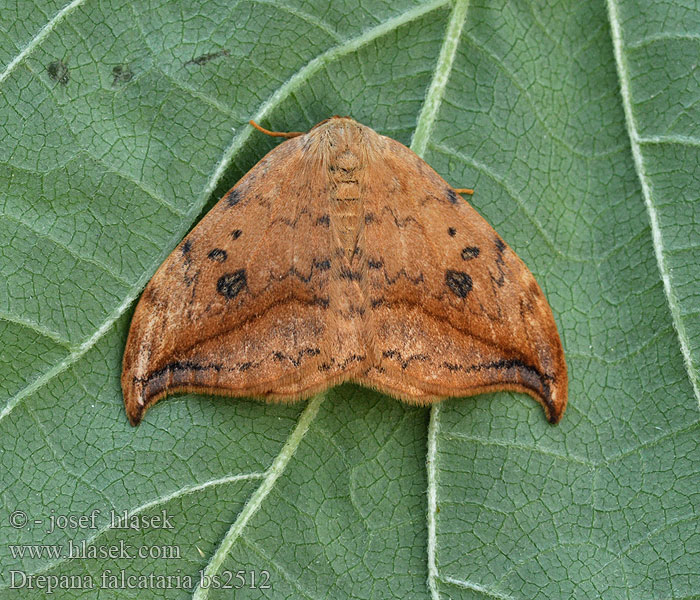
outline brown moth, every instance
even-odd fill
[[[189,391],[289,401],[305,398],[344,381],[354,381],[413,404],[426,405],[447,397],[510,389],[527,393],[541,403],[550,422],[559,422],[567,402],[567,367],[552,311],[531,272],[483,218],[425,162],[404,145],[346,117],[332,117],[303,133],[274,134],[290,138],[268,153],[214,207],[167,258],[149,282],[134,313],[123,359],[122,385],[127,415],[133,426],[139,423],[148,407],[167,394]]]

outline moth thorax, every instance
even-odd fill
[[[332,217],[331,221],[338,236],[340,246],[344,249],[346,257],[350,260],[355,253],[361,225],[361,217],[363,212],[360,200],[361,196],[361,188],[365,170],[361,160],[351,149],[346,147],[330,159],[329,166],[331,189],[331,205]]]

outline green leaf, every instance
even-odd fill
[[[234,586],[246,581],[236,598],[691,598],[700,591],[700,456],[697,439],[700,392],[700,144],[697,64],[700,11],[691,1],[612,0],[571,3],[378,0],[201,2],[74,1],[69,3],[8,3],[0,8],[0,341],[0,491],[0,598],[43,598],[50,584],[55,598],[99,597],[95,589],[75,589],[92,581],[101,598],[231,598],[232,590],[198,586],[201,573]],[[133,306],[155,269],[208,208],[276,143],[247,126],[249,117],[280,130],[304,130],[332,114],[346,114],[412,147],[452,184],[477,188],[471,202],[522,257],[545,290],[560,328],[570,372],[570,403],[561,425],[552,428],[529,397],[505,393],[451,400],[431,409],[410,407],[360,387],[346,384],[310,401],[288,406],[188,394],[159,403],[137,429],[127,425],[119,384],[121,359]],[[108,519],[110,511],[155,519],[140,529],[116,529]],[[110,557],[68,557],[69,549],[84,542]],[[86,519],[52,530],[50,519],[68,515]]]

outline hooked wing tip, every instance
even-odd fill
[[[127,416],[130,423],[134,427],[139,425],[142,419],[144,411],[136,409],[131,409],[127,408]]]
[[[568,399],[568,383],[566,375],[551,382],[542,395],[536,392],[532,394],[543,406],[547,419],[551,424],[558,424],[562,418],[565,411]]]
[[[130,386],[123,384],[123,392],[125,409],[128,420],[132,426],[137,426],[141,421],[148,407],[148,403],[142,399],[136,388],[138,386],[134,384]]]

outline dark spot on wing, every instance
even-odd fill
[[[462,249],[461,255],[462,259],[466,261],[466,260],[470,260],[478,257],[480,253],[480,249],[475,246],[468,246]]]
[[[390,349],[383,352],[383,358],[389,358],[398,362],[403,370],[407,369],[410,364],[415,361],[424,362],[431,360],[429,356],[421,353],[413,354],[405,358],[402,355],[400,351]]]
[[[227,251],[220,248],[213,248],[208,254],[208,258],[214,261],[224,263],[227,259]]]
[[[329,298],[327,297],[321,297],[315,296],[313,299],[312,304],[315,305],[319,306],[324,309],[327,309],[329,305]]]
[[[168,374],[176,374],[179,372],[187,372],[213,370],[218,372],[222,370],[222,365],[218,364],[214,364],[202,365],[192,361],[174,361],[167,364],[163,367],[154,371],[144,378],[139,378],[135,377],[133,381],[140,382],[148,382],[162,377]]]
[[[274,351],[272,354],[275,359],[279,362],[286,360],[292,363],[293,366],[298,367],[301,362],[303,357],[308,356],[317,356],[321,353],[319,348],[313,348],[309,347],[298,351],[297,356],[288,355],[280,351]]]
[[[454,237],[456,234],[456,229],[452,227],[449,227],[448,230],[448,234],[452,237]]]
[[[238,229],[232,231],[231,236],[233,240],[237,240],[241,235],[242,234],[242,230]]]
[[[321,225],[323,226],[328,227],[330,223],[330,219],[329,215],[325,214],[317,218],[316,223],[316,225]]]
[[[226,196],[226,200],[229,207],[235,206],[242,199],[240,194],[237,189],[232,189]]]
[[[446,283],[450,290],[456,295],[461,298],[465,298],[472,289],[472,279],[468,274],[460,271],[448,270],[447,269],[445,279]]]
[[[194,274],[191,273],[191,268],[193,265],[193,260],[191,252],[193,244],[189,239],[183,242],[180,248],[182,256],[184,268],[184,272],[182,274],[184,283],[189,287],[197,281],[199,274],[196,270]]]
[[[337,370],[344,370],[347,366],[349,364],[353,362],[361,362],[366,359],[366,355],[361,355],[353,354],[340,361],[336,360],[335,358],[331,358],[329,362],[323,362],[318,365],[318,370],[322,372],[328,371],[335,366]]]
[[[447,197],[449,201],[453,204],[458,204],[458,199],[456,194],[454,190],[448,188],[447,193]]]
[[[506,246],[502,239],[496,235],[495,240],[495,245],[497,253],[496,261],[495,261],[498,272],[498,276],[496,277],[491,273],[491,279],[498,287],[502,287],[505,282],[505,265],[504,254]]]
[[[313,266],[317,268],[320,271],[325,271],[329,270],[331,266],[331,262],[330,259],[325,259],[321,261],[318,261],[314,260]]]
[[[219,278],[217,285],[217,292],[229,300],[235,298],[247,284],[246,273],[244,269],[241,269],[232,273],[226,274]]]
[[[369,224],[373,222],[375,219],[375,217],[373,213],[367,213],[365,216],[365,224]]]
[[[379,260],[368,259],[368,267],[371,269],[381,269],[383,265],[383,261]]]
[[[343,266],[340,273],[340,277],[352,281],[362,281],[362,274],[358,271],[354,271]]]

